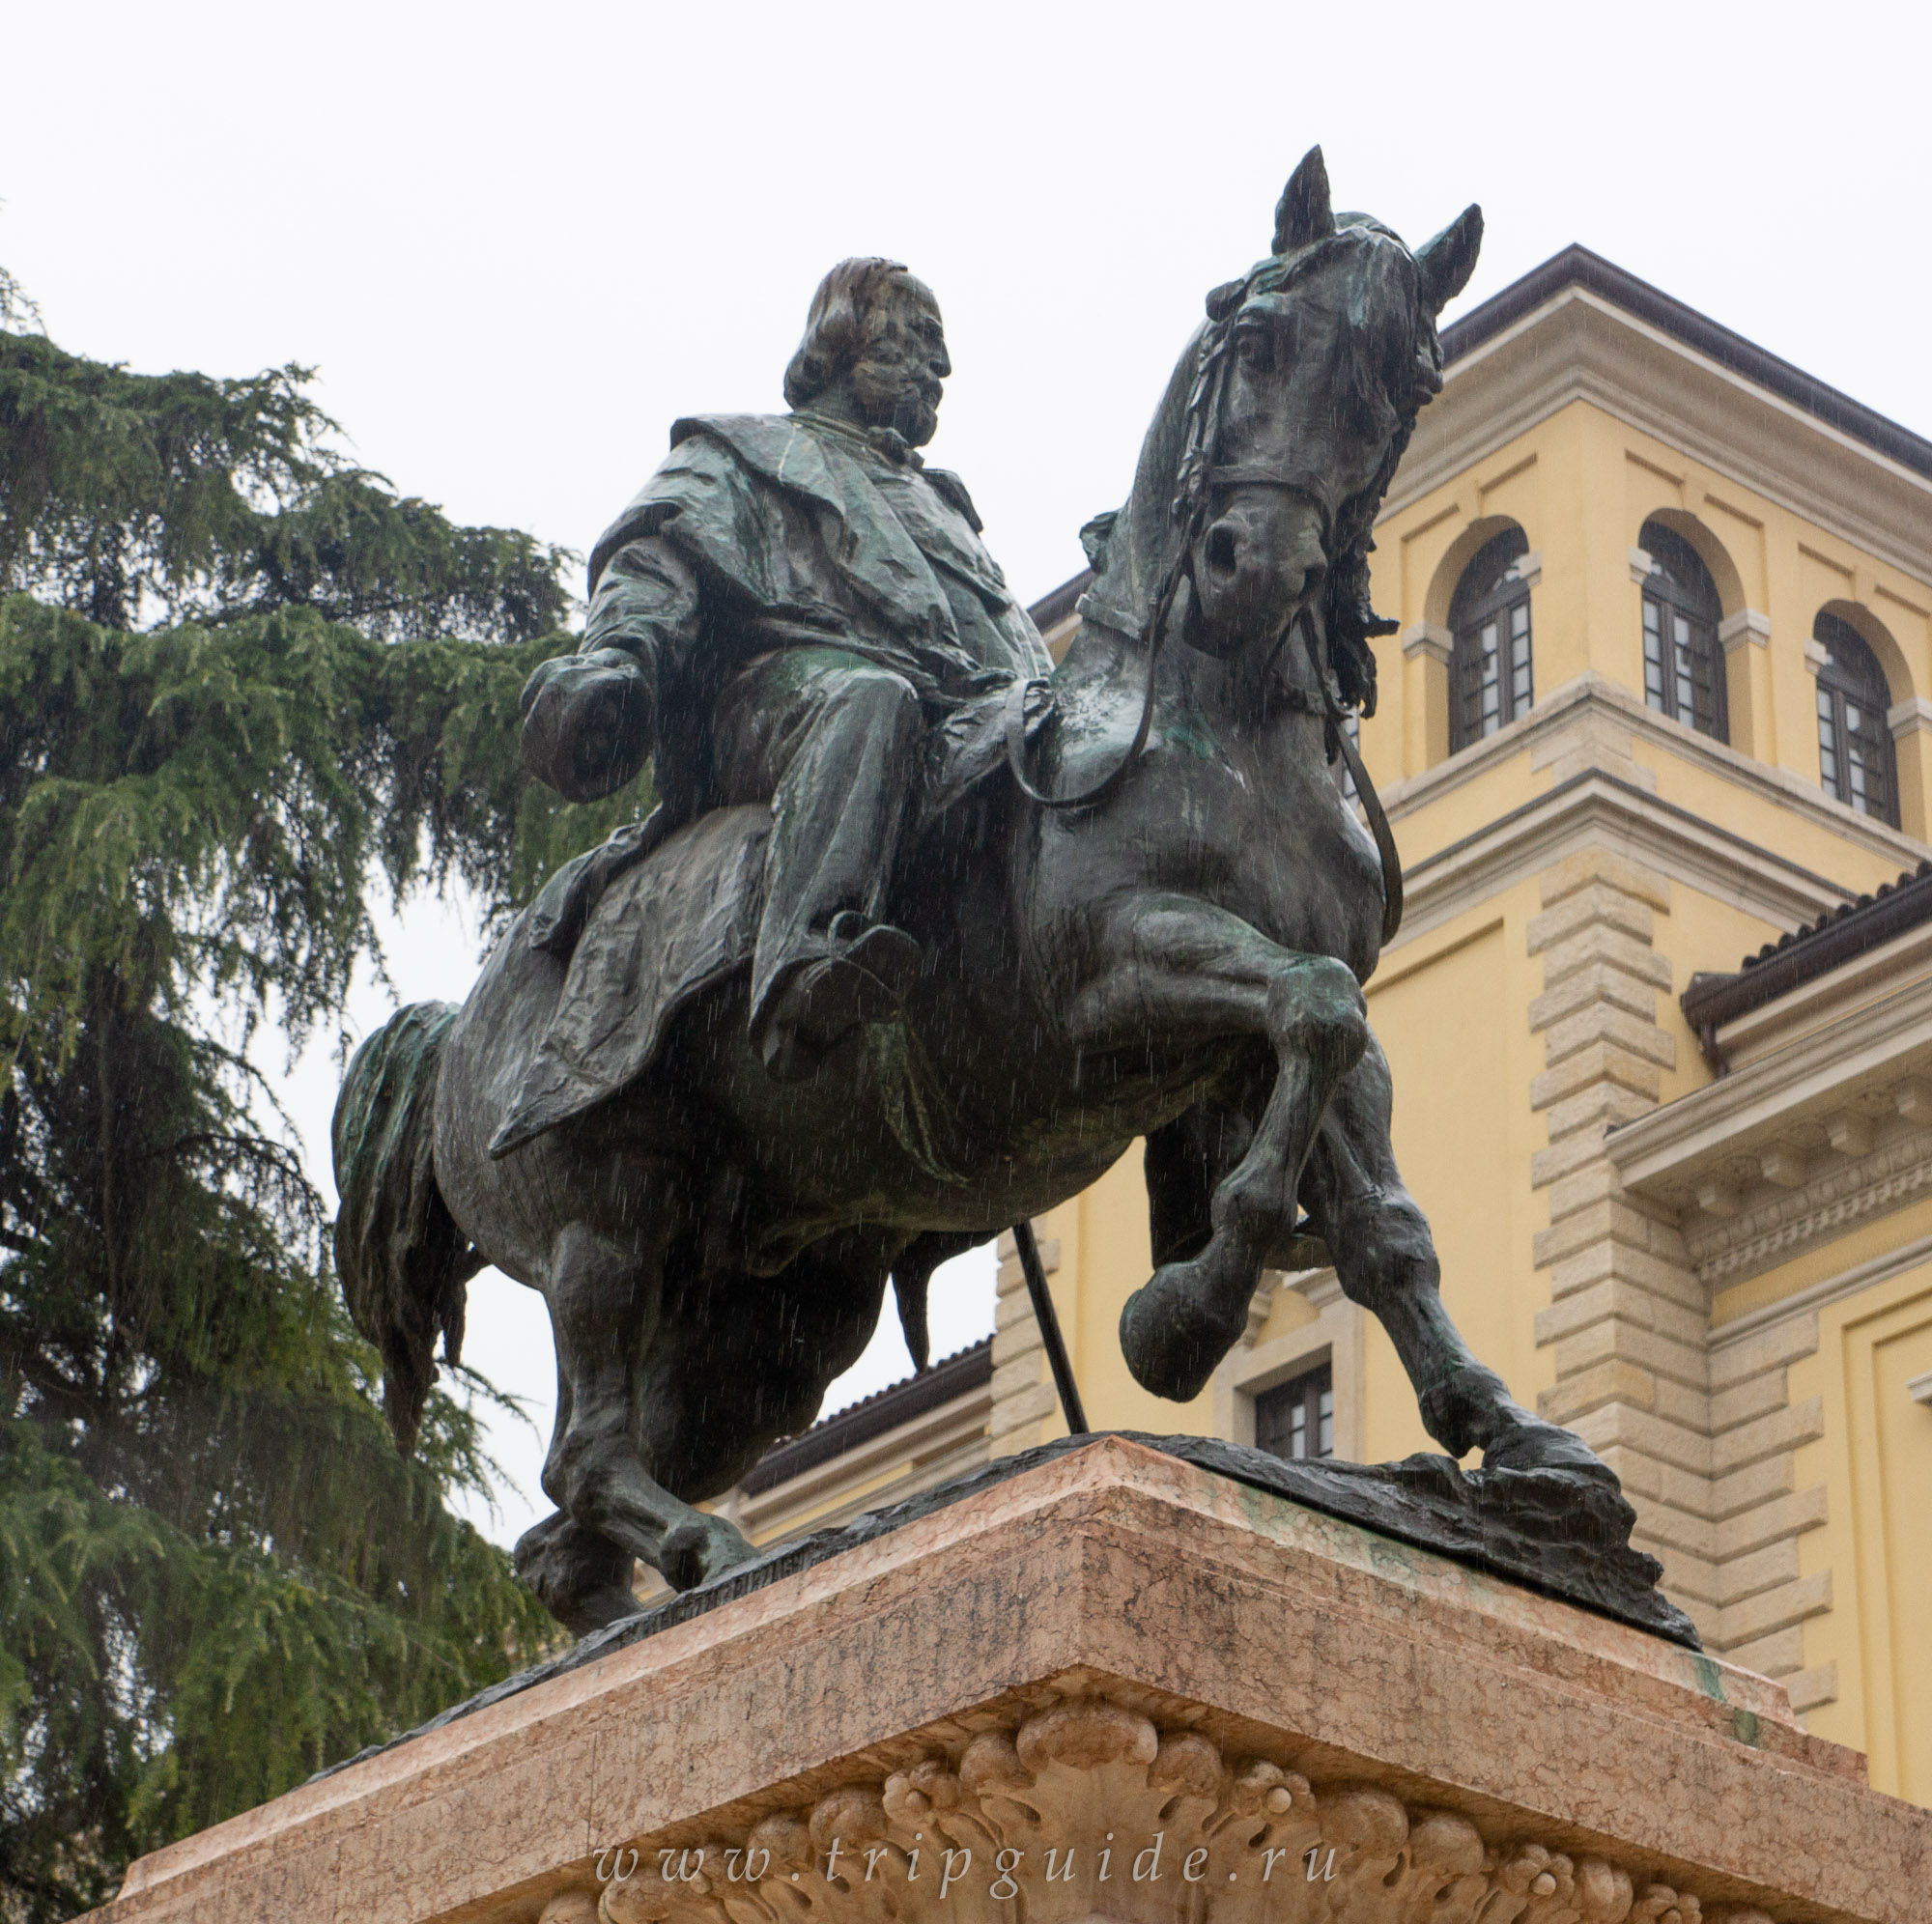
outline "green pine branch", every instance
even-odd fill
[[[338,1018],[356,968],[379,967],[370,892],[462,884],[498,927],[558,863],[649,806],[641,785],[594,807],[570,807],[522,778],[517,695],[535,662],[568,647],[559,553],[513,531],[462,527],[340,459],[299,367],[227,382],[190,373],[148,377],[68,354],[31,327],[17,289],[0,276],[0,1921],[64,1918],[111,1895],[127,1858],[254,1803],[494,1681],[549,1648],[557,1631],[494,1547],[448,1507],[494,1485],[475,1413],[497,1394],[468,1372],[433,1395],[413,1459],[397,1456],[381,1414],[380,1361],[350,1326],[328,1261],[326,1213],[248,1057],[249,1034],[270,1024],[294,1047]]]

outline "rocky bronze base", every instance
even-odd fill
[[[132,1866],[114,1922],[356,1919],[365,1924],[1927,1924],[1932,1814],[1869,1792],[1860,1756],[1804,1735],[1774,1683],[1272,1490],[1260,1478],[1116,1436],[1039,1453],[909,1514],[855,1523],[839,1550],[802,1545],[614,1630],[569,1665]]]
[[[1464,1471],[1447,1457],[1420,1453],[1394,1464],[1367,1465],[1329,1459],[1287,1460],[1257,1450],[1203,1437],[1134,1438],[1201,1466],[1514,1580],[1696,1650],[1702,1647],[1691,1621],[1657,1589],[1662,1565],[1629,1542],[1636,1514],[1612,1479],[1568,1469]]]

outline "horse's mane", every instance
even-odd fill
[[[1221,378],[1235,317],[1250,295],[1285,287],[1323,248],[1370,234],[1404,245],[1391,230],[1363,213],[1338,215],[1338,233],[1325,242],[1262,261],[1242,279],[1216,289],[1208,297],[1208,318],[1195,332],[1178,360],[1143,443],[1130,495],[1119,514],[1097,517],[1083,531],[1096,578],[1079,606],[1084,620],[1121,634],[1133,646],[1144,642],[1153,605],[1179,559],[1193,511],[1205,495],[1218,412]],[[1433,315],[1418,298],[1415,377],[1410,393],[1395,396],[1400,424],[1370,485],[1344,503],[1337,516],[1322,611],[1332,671],[1343,702],[1369,716],[1376,711],[1376,666],[1371,638],[1395,632],[1398,624],[1376,616],[1370,597],[1369,565],[1374,523],[1423,404],[1440,385],[1441,351]]]
[[[1154,597],[1177,552],[1182,529],[1175,515],[1176,481],[1189,430],[1189,404],[1209,327],[1206,323],[1194,332],[1177,363],[1143,442],[1132,490],[1119,513],[1095,518],[1084,531],[1096,578],[1079,605],[1083,620],[1117,632],[1136,643],[1144,637]]]

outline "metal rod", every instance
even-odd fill
[[[1090,1433],[1070,1362],[1049,1291],[1046,1277],[1031,1223],[1023,1220],[1013,1225],[1015,1245],[1069,1432],[1077,1436]]]

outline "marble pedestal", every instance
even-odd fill
[[[1932,1924],[1932,1814],[1869,1791],[1861,1756],[1804,1735],[1776,1684],[1597,1616],[1120,1439],[1106,1439],[987,1486],[844,1553],[493,1703],[134,1864],[108,1917],[116,1924],[1757,1924],[1846,1919]]]

